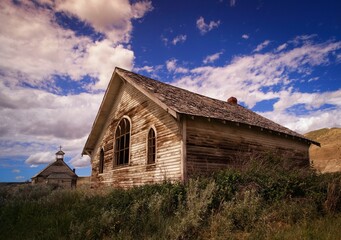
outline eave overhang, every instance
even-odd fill
[[[172,115],[175,119],[180,120],[180,115],[176,111],[169,107],[158,99],[145,89],[137,84],[131,79],[128,77],[123,76],[120,72],[120,68],[116,67],[109,82],[107,89],[105,93],[98,112],[95,119],[91,129],[90,133],[82,151],[82,155],[86,155],[91,156],[96,145],[102,131],[102,129],[106,122],[111,112],[114,100],[120,88],[121,84],[128,83],[132,85],[135,88],[154,102],[167,112]]]

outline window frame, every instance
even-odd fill
[[[153,126],[149,128],[147,132],[146,147],[146,161],[147,165],[155,164],[157,161],[157,132],[154,126]],[[151,140],[149,135],[152,130],[154,134],[154,136]],[[150,142],[154,139],[154,142],[151,143],[155,145],[150,146]],[[154,153],[150,154],[150,152],[151,148],[155,148],[151,151]],[[153,158],[151,162],[150,156],[154,156],[154,160]]]
[[[131,132],[132,126],[130,118],[127,116],[123,116],[118,123],[115,130],[114,135],[114,141],[113,145],[114,149],[113,160],[113,168],[123,166],[129,165],[130,161],[131,138]],[[117,136],[118,131],[121,129],[121,125],[125,120],[127,124],[128,122],[129,130],[123,129],[124,133],[121,132],[119,136]],[[122,149],[121,144],[123,144],[123,148]],[[126,137],[128,137],[128,141],[127,139]],[[123,156],[122,158],[121,160],[121,156]]]
[[[103,146],[100,150],[99,159],[99,170],[98,168],[99,174],[102,174],[104,171],[104,158],[105,152],[104,154],[104,149]]]

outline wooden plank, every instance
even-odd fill
[[[199,118],[192,119],[188,118],[187,127],[187,163],[188,173],[210,171],[216,169],[220,169],[224,164],[226,167],[240,164],[240,161],[234,160],[243,158],[248,159],[253,154],[272,151],[273,152],[291,159],[293,163],[305,165],[309,163],[308,149],[309,145],[283,136],[276,135],[258,131],[251,128],[220,123],[216,121],[209,122]]]
[[[148,98],[142,94],[128,83],[125,83],[121,88],[116,98],[118,100],[114,104],[111,112],[91,159],[93,168],[92,171],[92,179],[93,183],[98,185],[102,184],[129,187],[138,184],[161,182],[168,178],[173,181],[181,179],[181,143],[182,137],[178,122],[167,112]],[[131,136],[130,159],[129,166],[118,166],[114,167],[114,138],[116,126],[124,115],[129,117],[131,121]],[[147,153],[146,149],[147,139],[147,133],[151,126],[155,127],[157,133],[156,162],[153,168],[147,166],[146,162]],[[99,160],[99,151],[103,145],[105,153],[104,158],[104,174],[98,174]]]

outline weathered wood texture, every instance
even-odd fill
[[[92,154],[92,174],[91,181],[93,185],[111,185],[117,187],[128,187],[150,183],[155,183],[165,181],[163,180],[177,181],[181,180],[181,129],[178,122],[168,113],[153,102],[127,82],[121,84],[119,93],[115,97],[111,112],[102,133]],[[115,129],[119,122],[126,115],[131,121],[131,127],[130,158],[128,165],[115,166],[114,151],[114,145]],[[147,165],[147,141],[148,131],[152,126],[156,131],[156,160],[155,164]],[[104,148],[104,170],[102,174],[99,174],[100,148]]]
[[[196,117],[195,119],[187,118],[186,144],[187,160],[186,164],[187,176],[190,176],[194,174],[205,173],[232,166],[236,167],[253,156],[270,152],[284,157],[288,159],[288,163],[297,166],[309,166],[309,145],[308,143],[283,134],[279,136],[277,133],[266,130],[261,131],[260,129],[234,123],[215,120],[208,121],[208,119]]]

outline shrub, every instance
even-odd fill
[[[270,155],[263,159],[254,157],[239,170],[229,169],[216,173],[211,177],[190,178],[187,184],[175,183],[167,183],[142,186],[124,190],[110,188],[94,190],[86,189],[68,190],[42,186],[0,187],[0,239],[148,239],[267,239],[276,238],[280,239],[292,237],[290,229],[307,240],[311,234],[316,234],[314,220],[325,226],[331,221],[333,228],[328,231],[335,235],[337,226],[341,226],[341,174],[317,174],[311,170],[289,169],[283,160]]]

